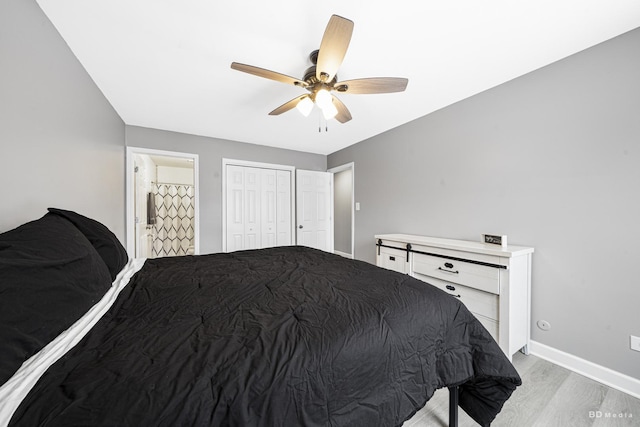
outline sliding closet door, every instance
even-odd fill
[[[260,191],[261,199],[261,247],[269,247],[276,246],[277,242],[277,207],[276,203],[277,197],[276,171],[268,169],[260,169],[261,177],[261,187]]]
[[[228,165],[226,169],[226,235],[227,247],[229,251],[241,249],[244,247],[244,208],[245,204],[244,195],[244,171],[242,167]]]
[[[252,168],[245,168],[244,173],[245,189],[245,233],[244,240],[245,244],[243,249],[256,249],[261,247],[261,211],[260,207],[261,199],[261,170]]]
[[[253,249],[292,244],[291,231],[291,171],[233,165],[226,165],[226,251]]]
[[[291,232],[292,223],[291,212],[292,208],[291,179],[291,171],[276,170],[277,188],[277,229],[277,245],[279,246],[292,245],[293,243]]]

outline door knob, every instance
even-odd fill
[[[302,229],[303,227],[303,225],[299,225],[299,229]]]

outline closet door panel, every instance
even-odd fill
[[[262,247],[272,247],[277,245],[277,227],[276,182],[276,170],[266,169],[261,169],[261,215]]]
[[[226,168],[226,196],[225,200],[226,224],[226,250],[231,251],[289,245],[293,244],[292,223],[292,197],[291,186],[292,180],[291,171],[234,165],[228,164]]]
[[[245,207],[244,184],[244,172],[243,167],[228,165],[226,172],[227,185],[226,202],[226,225],[227,251],[232,251],[244,249],[245,222],[244,217]]]
[[[245,183],[244,187],[245,197],[245,216],[244,214],[245,225],[244,229],[245,233],[245,247],[242,249],[256,249],[261,247],[261,216],[260,205],[261,171],[260,169],[248,167],[244,169],[244,177]]]
[[[276,206],[277,216],[277,246],[293,245],[291,229],[292,227],[291,204],[291,172],[278,170],[276,175],[277,181],[277,202]]]

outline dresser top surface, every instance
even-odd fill
[[[375,236],[376,240],[399,242],[400,243],[409,243],[414,245],[455,250],[483,254],[504,257],[513,257],[528,254],[534,252],[534,248],[529,247],[509,245],[505,247],[479,242],[441,238],[425,236],[402,234],[380,234]]]

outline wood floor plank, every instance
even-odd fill
[[[406,421],[403,425],[403,427],[423,427],[427,425],[438,427],[446,427],[448,424],[448,392],[444,389],[436,390],[436,391],[432,397],[423,408],[414,415],[411,419]]]
[[[551,426],[566,427],[587,427],[593,425],[594,419],[589,416],[590,411],[598,410],[601,407],[608,389],[606,386],[597,382],[572,372],[554,394],[553,398],[541,414],[534,425],[536,427],[547,427]]]
[[[523,381],[523,385],[517,388],[494,421],[491,427],[589,427],[640,427],[640,400],[594,381],[533,355],[526,356],[517,352],[512,361]],[[403,427],[448,427],[448,390],[442,389],[437,391],[427,405],[403,425]],[[477,427],[477,425],[463,410],[459,410],[459,427]]]
[[[640,425],[640,399],[635,398],[627,394],[614,389],[609,389],[600,409],[591,415],[594,417],[593,427],[636,427]]]
[[[449,394],[448,389],[439,389],[434,394],[431,400],[428,401],[424,408],[419,411],[409,420],[404,423],[403,427],[448,427]],[[458,423],[459,427],[477,427],[477,423],[470,418],[461,408],[458,412],[459,416]]]
[[[517,426],[522,427],[532,426],[542,410],[548,403],[555,392],[571,372],[567,370],[537,357],[521,355],[514,358],[514,365],[518,371],[523,381],[523,385],[518,387],[491,425],[498,427],[502,426],[507,427]],[[437,391],[425,407],[404,424],[403,427],[421,427],[448,426],[448,393],[446,389]],[[475,427],[478,425],[463,411],[459,409],[459,427]]]
[[[526,374],[529,369],[535,365],[539,358],[532,356],[528,356],[520,352],[516,352],[512,358],[512,362],[518,372],[521,376]]]
[[[520,374],[523,382],[522,386],[518,387],[496,418],[492,425],[497,427],[526,426],[532,426],[550,402],[557,390],[570,375],[570,371],[542,359],[537,359],[531,367]]]

